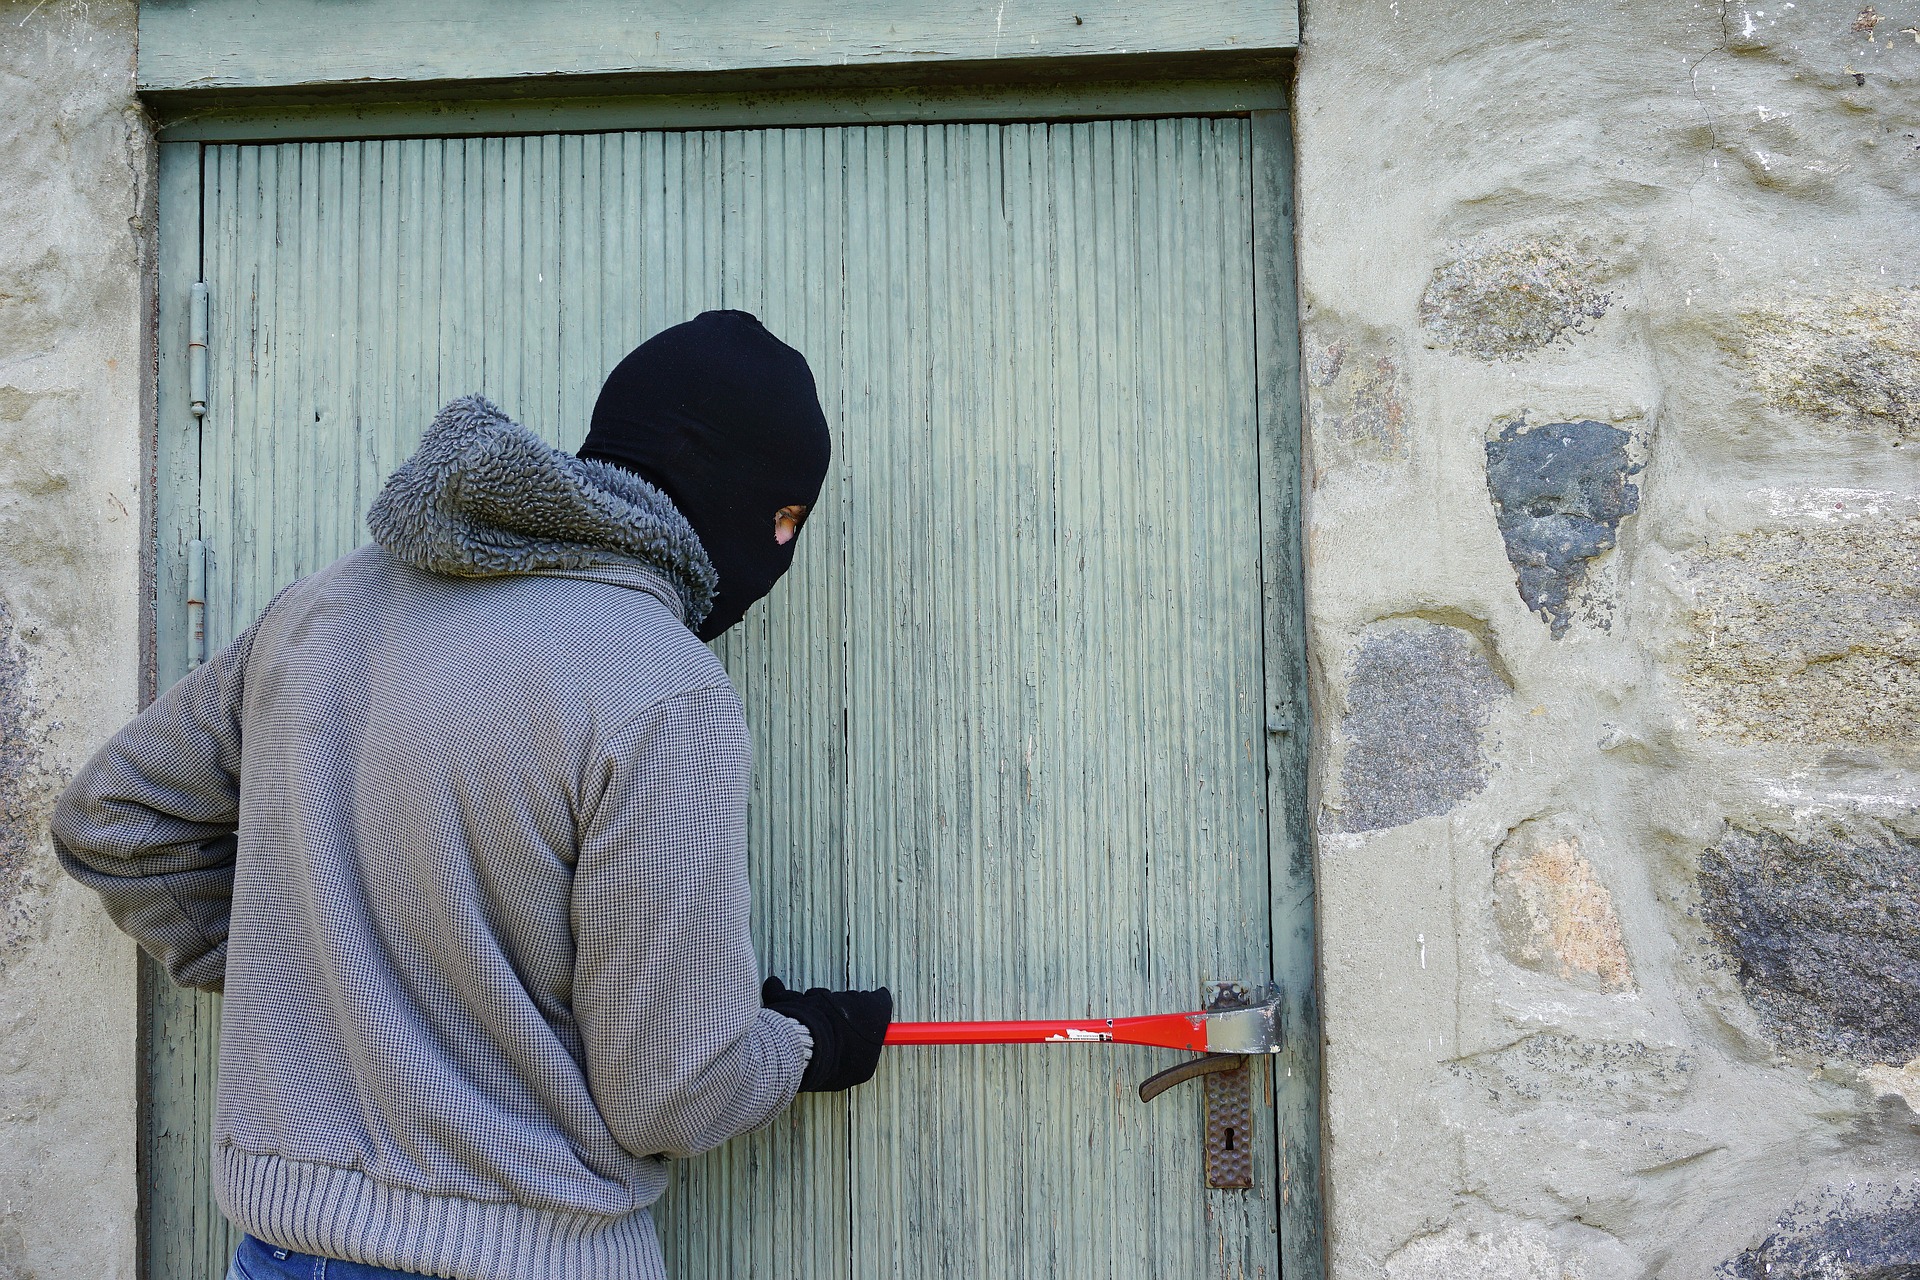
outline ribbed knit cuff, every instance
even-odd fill
[[[806,1024],[796,1019],[782,1015],[793,1027],[797,1031],[801,1046],[802,1062],[811,1061],[814,1047],[812,1035]]]
[[[245,1231],[281,1247],[326,1257],[459,1280],[528,1280],[532,1277],[566,1277],[570,1280],[667,1280],[650,1213],[645,1208],[617,1217],[563,1213],[451,1196],[431,1196],[379,1182],[358,1171],[242,1151],[224,1145],[216,1150],[218,1199],[227,1216]]]

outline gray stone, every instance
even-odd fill
[[[1702,916],[1736,968],[1741,987],[1767,1033],[1783,1046],[1861,1062],[1904,1063],[1920,1054],[1920,843],[1892,832],[1834,825],[1810,839],[1794,840],[1775,832],[1732,829],[1702,857],[1699,874]]]
[[[1834,1187],[1785,1213],[1765,1239],[1722,1264],[1720,1274],[1733,1280],[1920,1280],[1920,1193],[1913,1188],[1871,1187],[1862,1189]]]
[[[1622,930],[1610,893],[1585,854],[1579,836],[1549,823],[1530,823],[1511,834],[1495,853],[1494,917],[1507,957],[1518,966],[1554,975],[1580,988],[1617,992],[1632,990],[1635,984]]]
[[[1585,582],[1590,562],[1614,548],[1620,521],[1638,510],[1639,491],[1629,480],[1644,465],[1629,458],[1630,432],[1593,420],[1529,426],[1524,420],[1510,423],[1485,446],[1487,483],[1498,523],[1523,602],[1549,621],[1552,637],[1561,638],[1571,622],[1570,596]]]
[[[1920,715],[1920,514],[1833,511],[1834,522],[1744,533],[1719,540],[1690,557],[1688,568],[1693,598],[1684,670],[1687,699],[1703,733],[1745,741],[1911,745]]]
[[[1598,286],[1604,267],[1572,240],[1551,236],[1480,242],[1467,247],[1436,270],[1420,303],[1420,317],[1428,332],[1441,344],[1483,360],[1515,359],[1587,331],[1608,309],[1612,297]]]
[[[1395,343],[1377,337],[1367,342],[1341,337],[1309,351],[1306,366],[1309,403],[1317,436],[1324,444],[1348,447],[1356,452],[1391,459],[1405,458],[1409,452],[1410,428],[1404,361]]]
[[[19,894],[31,872],[38,868],[50,801],[41,760],[43,745],[33,727],[36,722],[26,667],[15,647],[11,613],[4,600],[0,598],[0,967],[28,921]]]
[[[60,778],[136,710],[141,659],[143,426],[151,423],[152,207],[149,198],[153,149],[147,119],[133,91],[138,7],[130,0],[22,0],[0,6],[0,344],[0,801],[0,1237],[0,1280],[134,1280],[137,1270],[138,1028],[134,950],[85,891],[58,875],[44,825]]]
[[[1503,1047],[1457,1060],[1450,1069],[1477,1089],[1483,1099],[1505,1114],[1546,1106],[1588,1113],[1636,1112],[1675,1103],[1690,1086],[1695,1067],[1692,1055],[1678,1048],[1630,1041],[1592,1039],[1542,1031]]]
[[[1445,812],[1486,785],[1483,739],[1492,710],[1508,690],[1476,637],[1459,627],[1409,619],[1376,623],[1363,631],[1354,652],[1341,731],[1345,743],[1342,771],[1344,829],[1356,832],[1385,828]]]
[[[1581,1260],[1563,1252],[1544,1228],[1534,1223],[1513,1223],[1478,1231],[1451,1225],[1409,1241],[1387,1259],[1384,1269],[1386,1280],[1589,1280]]]
[[[1842,298],[1802,299],[1749,309],[1742,313],[1737,348],[1749,365],[1756,385],[1772,405],[1852,429],[1879,429],[1898,440],[1920,439],[1920,289],[1906,288],[1883,292],[1861,293]]]

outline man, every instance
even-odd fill
[[[231,646],[173,687],[102,749],[59,800],[53,827],[60,860],[181,983],[225,992],[213,1158],[216,1189],[227,1215],[250,1234],[233,1267],[244,1280],[317,1273],[316,1258],[468,1280],[632,1280],[665,1274],[648,1211],[667,1181],[665,1159],[701,1152],[767,1122],[801,1090],[845,1089],[872,1077],[892,1006],[888,992],[790,992],[775,978],[760,989],[748,927],[745,833],[750,747],[738,698],[705,641],[731,625],[784,574],[828,468],[828,432],[806,361],[743,312],[710,312],[643,343],[607,379],[579,458],[552,449],[477,396],[449,404],[371,506],[372,543],[284,590]]]

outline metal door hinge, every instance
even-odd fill
[[[200,538],[188,542],[187,593],[188,667],[196,668],[205,662],[206,646],[205,610],[206,602],[206,544]]]
[[[190,329],[188,349],[190,409],[196,420],[203,419],[207,412],[208,390],[208,355],[209,295],[207,282],[199,281],[192,284],[190,315]]]

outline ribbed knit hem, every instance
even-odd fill
[[[620,1217],[561,1213],[447,1196],[431,1196],[381,1183],[357,1171],[228,1148],[217,1149],[217,1194],[223,1210],[234,1223],[267,1243],[320,1256],[460,1280],[666,1280],[664,1264],[649,1211],[642,1209]]]

